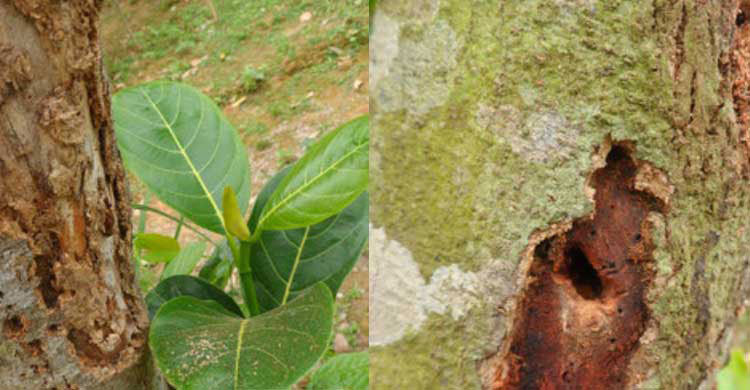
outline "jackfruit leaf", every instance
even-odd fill
[[[180,252],[173,260],[168,263],[161,275],[161,281],[173,275],[190,274],[200,260],[205,250],[205,242],[195,242],[189,244],[184,248]]]
[[[212,300],[218,303],[229,311],[237,315],[242,316],[243,314],[241,310],[232,298],[221,290],[201,279],[188,275],[176,275],[163,280],[147,294],[145,299],[148,310],[149,319],[152,319],[160,307],[171,299],[181,296],[189,296],[203,300]]]
[[[180,251],[180,245],[174,238],[154,233],[140,233],[135,235],[134,244],[136,248],[142,250],[141,258],[151,263],[168,262],[177,256]]]
[[[262,311],[273,309],[297,295],[302,290],[320,281],[324,281],[334,295],[359,258],[362,250],[368,239],[369,207],[369,194],[363,193],[342,211],[326,220],[309,227],[282,231],[262,231],[259,240],[253,243],[243,243],[242,252],[250,251],[250,262],[253,272],[256,294]],[[284,169],[269,180],[256,199],[253,215],[257,216],[275,187],[283,180],[284,175],[289,174],[289,169]],[[252,229],[257,222],[257,218],[251,217],[249,224]]]
[[[743,390],[750,389],[750,373],[742,349],[734,349],[731,353],[730,359],[728,365],[719,371],[717,378],[718,390]]]
[[[160,81],[143,84],[122,90],[113,96],[112,107],[117,144],[125,164],[159,199],[200,226],[223,235],[222,194],[225,187],[231,186],[236,193],[241,214],[246,211],[250,195],[249,167],[246,149],[237,132],[214,103],[197,89],[181,83]]]
[[[368,352],[360,352],[337,355],[327,361],[313,374],[306,390],[367,390],[369,386],[369,357]]]
[[[333,322],[333,297],[324,283],[318,283],[284,306],[251,318],[243,318],[213,301],[184,296],[170,300],[160,308],[151,324],[149,336],[149,346],[161,371],[173,386],[181,390],[237,390],[284,389],[295,383],[309,371],[325,352],[331,339]]]
[[[220,289],[224,289],[225,288],[233,270],[234,264],[232,258],[231,251],[225,239],[220,244],[215,247],[213,252],[209,258],[202,267],[199,273],[199,277],[209,282]]]
[[[367,189],[368,181],[369,116],[364,116],[353,120],[328,133],[319,141],[310,147],[300,160],[296,162],[289,173],[278,186],[265,205],[258,224],[261,230],[284,230],[309,226],[325,220],[338,213]]]

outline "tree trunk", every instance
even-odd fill
[[[130,261],[131,249],[130,207],[125,174],[115,144],[111,118],[108,84],[104,78],[98,38],[98,17],[101,1],[88,0],[62,1],[15,0],[0,2],[0,310],[0,389],[154,389],[160,386],[147,353],[147,319]]]
[[[409,1],[381,0],[374,15],[371,42],[372,173],[371,284],[371,383],[373,389],[483,389],[556,388],[709,389],[716,371],[723,363],[735,321],[750,290],[750,94],[750,31],[736,1],[513,0],[507,1],[417,0]]]

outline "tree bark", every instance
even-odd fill
[[[371,161],[371,384],[373,389],[477,389],[562,388],[711,389],[716,370],[723,364],[734,324],[750,291],[750,94],[750,30],[740,9],[749,6],[736,1],[659,0],[643,1],[548,0],[500,1],[414,0],[409,2],[381,0],[373,17],[370,76],[373,119]]]
[[[0,1],[0,325],[0,389],[153,389],[162,387],[147,353],[147,318],[131,265],[131,215],[125,174],[115,143],[111,119],[108,83],[104,77],[98,34],[98,16],[102,2],[93,0],[57,1],[25,0]]]

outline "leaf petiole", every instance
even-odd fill
[[[247,255],[243,254],[237,246],[237,244],[231,234],[226,234],[227,241],[233,256],[239,274],[243,300],[249,310],[251,317],[260,314],[259,305],[253,281],[252,272],[249,262],[249,248]],[[249,247],[249,245],[243,245],[243,247]]]

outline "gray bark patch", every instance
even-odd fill
[[[373,100],[377,102],[381,112],[390,112],[406,109],[410,114],[423,115],[433,108],[445,104],[453,87],[455,77],[454,70],[457,65],[457,54],[462,45],[454,31],[446,21],[439,20],[432,25],[427,26],[420,32],[412,34],[408,37],[396,37],[393,21],[379,12],[375,18],[374,29],[379,31],[374,40],[372,68],[374,84],[372,88]]]
[[[430,278],[430,282],[426,283],[409,250],[398,242],[387,238],[384,229],[371,227],[370,232],[370,333],[369,342],[371,346],[385,345],[398,341],[408,333],[419,331],[426,319],[429,313],[450,314],[455,321],[464,317],[470,309],[480,302],[483,283],[477,274],[470,272],[464,272],[455,264],[437,269]]]
[[[533,112],[524,117],[516,107],[509,105],[503,105],[495,108],[485,104],[480,104],[476,114],[476,121],[480,128],[487,130],[509,145],[515,153],[526,160],[539,163],[546,163],[564,159],[575,151],[579,134],[579,130],[558,113],[554,111]]]

